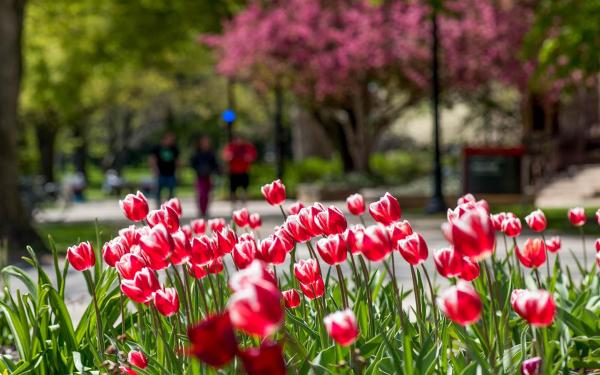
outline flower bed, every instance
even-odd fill
[[[506,374],[510,373],[537,374],[600,368],[599,284],[596,275],[596,258],[577,263],[581,278],[575,281],[571,270],[560,265],[560,237],[544,238],[547,223],[542,210],[534,211],[524,219],[536,235],[519,247],[516,240],[522,229],[521,220],[510,213],[490,214],[487,203],[468,195],[461,198],[441,228],[449,246],[431,252],[438,273],[449,280],[448,288],[435,285],[424,263],[431,255],[425,238],[402,219],[399,202],[388,193],[367,207],[361,195],[353,194],[347,200],[348,211],[362,220],[366,210],[378,224],[349,226],[340,208],[295,203],[284,210],[285,188],[279,180],[261,188],[267,202],[282,209],[282,225],[260,236],[261,216],[243,209],[234,212],[230,221],[221,218],[180,223],[181,207],[176,198],[151,212],[143,193],[131,194],[120,202],[123,214],[135,224],[120,230],[118,236],[105,244],[80,243],[69,248],[63,268],[54,249],[55,276],[46,275],[32,250],[26,260],[37,270],[37,280],[30,279],[24,271],[11,265],[2,271],[5,277],[19,278],[27,292],[5,293],[0,309],[19,357],[0,356],[0,370],[10,373],[62,374],[69,373],[188,374],[247,372],[253,374],[313,373],[400,374]],[[64,299],[68,266],[82,273],[93,300],[76,326],[72,321]],[[399,285],[393,258],[402,257],[410,266],[412,285]],[[586,219],[582,208],[569,211],[568,220],[580,229]],[[309,256],[301,260],[296,247],[306,246]],[[504,246],[507,252],[496,252],[497,246]]]

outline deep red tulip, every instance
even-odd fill
[[[179,309],[179,298],[177,292],[175,288],[164,288],[162,289],[158,289],[154,294],[154,304],[157,309],[159,313],[166,317],[169,317],[176,313]]]
[[[130,351],[128,354],[128,362],[132,365],[136,367],[141,369],[145,369],[148,365],[147,360],[145,356],[142,352],[133,350],[135,351]]]
[[[84,271],[91,268],[95,265],[95,255],[92,246],[89,242],[81,242],[80,244],[72,246],[67,249],[67,259],[73,268],[79,271]]]
[[[282,323],[284,316],[284,312],[281,305],[282,296],[278,288],[272,283],[265,280],[261,280],[253,283],[250,283],[240,290],[234,293],[229,299],[228,306],[232,323],[236,328],[241,330],[250,335],[258,336],[263,338],[270,335],[276,331]]]
[[[276,286],[276,282],[274,275],[263,261],[259,260],[254,260],[249,266],[234,273],[229,280],[229,286],[232,291],[236,292],[242,290],[248,286],[255,283],[260,283],[263,281],[269,282]]]
[[[171,236],[174,244],[173,251],[170,258],[171,263],[175,265],[179,265],[185,263],[189,260],[191,253],[191,245],[189,239],[185,233],[180,229]]]
[[[189,352],[198,359],[207,364],[214,367],[222,367],[231,361],[235,356],[238,351],[238,346],[232,324],[228,313],[227,312],[214,316],[208,318],[196,325],[188,328],[188,335],[191,345]]]
[[[402,240],[398,241],[397,245],[399,251],[405,260],[411,265],[416,266],[420,264],[426,260],[428,256],[428,248],[426,243],[424,239],[420,233],[413,233]]]
[[[303,243],[309,240],[312,236],[302,224],[299,219],[297,215],[289,215],[286,219],[284,226],[288,233],[292,236],[295,241],[299,243]]]
[[[389,193],[385,193],[385,195],[376,202],[371,203],[369,206],[369,211],[374,220],[386,226],[391,224],[401,219],[401,209],[398,200]]]
[[[346,230],[347,226],[347,221],[340,209],[334,206],[330,206],[317,214],[315,218],[315,221],[317,225],[325,235],[340,234]]]
[[[554,253],[558,252],[561,248],[561,238],[558,236],[554,236],[547,240],[546,241],[546,248],[549,252]],[[596,246],[597,251],[598,250],[598,246]]]
[[[465,281],[471,281],[479,277],[480,273],[480,268],[478,263],[474,261],[467,257],[463,257],[463,267],[461,272],[459,278]]]
[[[288,211],[289,215],[297,215],[301,209],[305,207],[304,204],[299,201],[296,202],[289,206]]]
[[[552,296],[548,291],[542,290],[521,290],[517,289],[512,292],[511,297],[511,303],[513,310],[530,324],[536,327],[546,327],[552,324],[556,313],[556,306]]]
[[[368,227],[364,230],[360,244],[360,248],[363,255],[369,260],[375,262],[385,259],[392,251],[392,244],[387,229],[383,225],[377,224]]]
[[[146,266],[145,260],[140,256],[136,254],[132,253],[127,253],[122,256],[120,260],[115,263],[115,266],[122,278],[130,280],[134,278],[136,273]]]
[[[111,267],[115,267],[116,262],[120,260],[121,257],[129,251],[129,247],[125,244],[125,240],[120,237],[117,237],[112,240],[104,244],[102,252],[103,258],[106,264]]]
[[[480,207],[476,207],[466,212],[462,217],[456,219],[451,222],[452,228],[452,237],[455,250],[477,261],[484,259],[490,256],[494,250],[495,244],[495,233],[488,211]]]
[[[301,284],[309,284],[315,281],[321,277],[319,265],[314,259],[299,259],[294,265],[294,273],[296,277]]]
[[[358,325],[353,311],[349,309],[335,312],[326,316],[324,319],[324,324],[328,334],[338,345],[347,346],[355,342],[359,334]]]
[[[250,214],[247,208],[244,208],[246,207],[240,209],[232,212],[232,219],[237,226],[241,228],[243,228],[249,225],[249,218]]]
[[[583,226],[585,224],[586,220],[585,212],[583,208],[581,207],[574,207],[576,208],[571,208],[568,212],[568,218],[572,225],[579,227]]]
[[[188,271],[190,275],[196,279],[201,279],[208,275],[208,265],[206,264],[203,265],[190,263],[189,266]]]
[[[256,254],[256,258],[263,260],[264,262],[278,265],[284,263],[287,252],[286,249],[286,245],[281,237],[272,235],[260,241],[258,245]]]
[[[542,373],[542,358],[540,357],[534,357],[523,361],[521,368],[521,374],[524,375],[541,375]]]
[[[537,232],[541,232],[545,230],[547,226],[547,220],[542,210],[538,209],[526,216],[525,220],[527,224],[533,231]]]
[[[255,258],[257,250],[257,246],[254,240],[248,241],[239,241],[234,247],[232,254],[232,258],[235,264],[239,269],[243,269],[250,265]]]
[[[221,256],[230,253],[237,242],[237,237],[234,231],[228,226],[227,226],[220,230],[216,232],[216,247],[215,249],[217,254]]]
[[[522,248],[517,247],[515,248],[516,254],[518,258],[523,265],[528,268],[537,268],[544,264],[546,260],[546,256],[545,245],[543,240],[538,238],[534,239],[529,238],[527,240]]]
[[[190,225],[193,233],[196,235],[204,234],[206,231],[206,221],[203,219],[195,219],[190,222]]]
[[[325,210],[325,208],[321,203],[316,203],[311,206],[301,209],[298,214],[298,219],[311,236],[317,236],[322,234],[322,231],[316,221],[316,216],[321,212]]]
[[[160,210],[153,210],[149,212],[146,219],[150,227],[154,227],[158,224],[163,224],[167,229],[171,233],[175,233],[179,228],[179,217],[176,212],[171,207],[167,206],[163,206]]]
[[[516,237],[520,235],[522,228],[521,222],[519,218],[517,217],[507,217],[504,221],[502,226],[502,230],[506,236],[511,237]]]
[[[212,260],[207,263],[207,269],[208,273],[213,274],[218,274],[222,272],[224,268],[223,263],[222,257],[216,257],[216,258]]]
[[[182,208],[180,200],[175,197],[170,199],[166,202],[161,205],[161,207],[169,207],[176,213],[178,217],[182,217]]]
[[[286,368],[281,345],[267,341],[260,344],[260,347],[247,349],[239,353],[244,369],[248,375],[262,375],[266,374],[273,375],[286,375]]]
[[[278,179],[269,184],[262,185],[261,191],[263,196],[268,203],[273,206],[280,206],[285,201],[286,197],[286,192],[285,187],[282,182]]]
[[[259,229],[262,225],[262,220],[260,214],[256,213],[252,213],[254,214],[250,214],[249,219],[249,224],[250,228],[254,230]]]
[[[200,265],[204,265],[206,264],[216,257],[215,250],[214,251],[215,246],[214,242],[206,235],[201,235],[201,236],[193,238],[191,242],[190,263]]]
[[[136,222],[144,220],[149,211],[148,201],[144,195],[139,191],[135,194],[128,194],[124,199],[119,201],[119,204],[125,216],[130,220]]]
[[[330,265],[334,265],[343,263],[347,257],[347,249],[346,244],[344,240],[343,235],[339,234],[335,234],[321,239],[317,242],[316,247],[321,257],[324,262]]]
[[[434,252],[433,257],[436,267],[440,275],[447,278],[458,277],[462,273],[464,265],[463,256],[459,253],[455,251],[452,247],[440,249]]]
[[[300,287],[304,295],[310,300],[323,296],[325,291],[325,287],[323,279],[320,275],[313,282],[307,283],[300,283]]]
[[[148,268],[144,268],[137,272],[132,280],[124,279],[121,284],[121,289],[124,294],[135,302],[142,303],[146,303],[152,300],[155,291],[157,291],[160,287],[159,281],[154,272]]]
[[[209,219],[207,222],[207,226],[209,227],[212,232],[218,232],[222,230],[227,224],[226,220],[223,218],[212,218],[214,219]]]
[[[123,242],[129,247],[139,244],[139,240],[141,236],[140,232],[137,229],[134,225],[128,226],[130,227],[120,229],[118,233],[120,238],[122,238]]]
[[[365,211],[365,204],[363,196],[360,194],[356,193],[349,196],[346,201],[349,212],[353,215],[358,216],[362,215]]]
[[[120,365],[122,366],[119,366],[119,371],[120,369],[121,374],[134,375],[138,375],[138,372],[124,365]]]
[[[140,241],[140,245],[148,265],[152,270],[158,270],[166,268],[169,264],[168,260],[173,250],[174,244],[171,236],[163,224],[159,223],[152,228],[149,234],[141,237]]]
[[[286,308],[291,309],[295,308],[299,306],[301,302],[299,292],[295,289],[291,289],[282,292],[282,295],[284,302]]]
[[[401,240],[412,234],[413,234],[413,230],[409,222],[405,220],[398,222],[396,222],[387,227],[390,235],[391,240],[393,244],[397,244],[399,240]]]
[[[349,249],[352,254],[360,253],[361,251],[362,241],[365,229],[363,225],[359,224],[349,227],[344,233],[344,239]]]
[[[482,303],[480,297],[472,286],[460,280],[457,285],[450,287],[441,293],[437,301],[440,308],[449,319],[458,324],[464,326],[475,323],[480,319],[482,310]]]

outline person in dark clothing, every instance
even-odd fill
[[[163,136],[159,145],[152,150],[150,156],[150,164],[154,172],[157,179],[156,190],[156,194],[157,206],[160,206],[163,201],[161,196],[164,189],[167,189],[168,193],[168,199],[172,199],[175,193],[176,181],[176,171],[179,164],[178,158],[179,156],[179,151],[176,144],[176,138],[175,134],[171,132],[167,132]]]
[[[210,136],[203,136],[198,139],[195,152],[190,159],[190,164],[195,171],[197,176],[196,185],[198,216],[204,218],[208,217],[208,206],[210,197],[210,193],[212,189],[212,181],[211,177],[214,173],[218,173],[218,166],[215,154],[212,148]]]

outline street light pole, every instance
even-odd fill
[[[426,208],[427,213],[437,213],[446,211],[446,205],[444,201],[442,186],[443,186],[442,175],[440,140],[439,101],[440,92],[438,52],[439,48],[438,21],[437,15],[438,9],[437,0],[432,0],[431,26],[432,38],[432,101],[433,123],[434,166],[433,181],[433,194]]]

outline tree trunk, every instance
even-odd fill
[[[38,251],[44,248],[43,242],[33,228],[29,214],[23,208],[20,194],[18,164],[17,139],[18,130],[17,125],[17,114],[22,62],[21,49],[21,38],[25,4],[25,0],[0,0],[0,55],[2,59],[0,66],[0,198],[0,238],[5,241],[10,250],[9,257],[11,261],[19,259],[23,253],[25,245],[33,245]]]
[[[85,128],[85,125],[80,123],[76,125],[73,134],[76,139],[78,143],[74,150],[73,161],[75,170],[83,175],[86,181],[88,181],[87,168],[88,145],[87,140],[87,136]]]
[[[37,123],[35,127],[38,148],[40,156],[40,173],[44,178],[45,182],[54,182],[55,180],[54,168],[55,148],[55,141],[58,133],[58,129],[55,123],[55,119],[54,115],[50,114],[44,117],[43,122]]]

